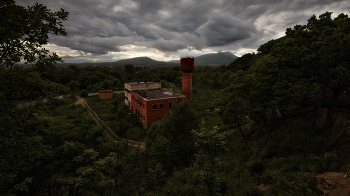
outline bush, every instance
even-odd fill
[[[262,175],[264,173],[265,169],[265,167],[262,161],[258,160],[260,161],[255,161],[248,164],[248,166],[250,174],[255,175]]]
[[[87,97],[88,95],[88,91],[87,90],[83,90],[82,92],[81,90],[80,96],[83,97]]]

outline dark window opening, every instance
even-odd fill
[[[169,102],[169,109],[171,109],[171,102]]]
[[[157,109],[157,105],[155,104],[153,104],[153,109],[156,110]]]
[[[160,109],[163,109],[163,103],[160,103]]]

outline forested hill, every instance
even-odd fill
[[[115,62],[116,65],[123,65],[130,64],[138,66],[158,65],[169,65],[173,66],[177,64],[175,63],[167,62],[157,61],[152,59],[148,57],[135,57],[137,58],[126,59],[120,60]]]
[[[169,62],[157,61],[152,59],[148,57],[134,57],[136,58],[125,59],[113,62],[88,62],[78,63],[70,62],[72,63],[66,62],[62,64],[59,64],[59,66],[66,66],[74,64],[75,65],[80,67],[87,66],[121,66],[129,64],[129,65],[140,66],[174,66],[179,64],[174,62]]]
[[[134,57],[136,58],[125,59],[119,60],[115,62],[86,62],[78,63],[76,62],[83,61],[85,60],[80,60],[75,62],[69,61],[65,63],[59,65],[66,65],[75,64],[78,66],[122,66],[128,64],[138,66],[158,66],[156,65],[172,66],[179,65],[180,61],[181,60],[174,60],[166,62],[164,61],[157,61],[148,57]],[[233,61],[238,57],[229,52],[218,52],[220,53],[215,53],[207,54],[195,57],[195,64],[196,66],[207,65],[227,65],[233,62]]]
[[[238,57],[229,52],[218,52],[220,53],[212,54],[208,54],[196,57],[195,58],[195,65],[227,65],[229,64],[237,58]]]
[[[218,52],[220,53],[215,53],[207,54],[195,57],[195,65],[199,66],[202,65],[227,65],[233,62],[233,61],[238,57],[229,52]],[[169,61],[175,63],[179,63],[179,60],[172,60],[174,61]]]

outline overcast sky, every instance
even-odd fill
[[[17,3],[24,6],[33,5],[36,1],[45,5],[53,11],[57,11],[61,8],[69,12],[68,20],[63,23],[68,34],[68,37],[58,36],[50,36],[50,44],[44,47],[56,52],[64,59],[84,59],[96,61],[116,61],[122,59],[143,56],[147,56],[156,60],[173,60],[185,55],[196,56],[208,53],[228,51],[238,56],[255,51],[260,45],[270,40],[283,36],[286,28],[299,24],[306,24],[308,19],[313,15],[317,16],[327,11],[333,12],[333,18],[342,13],[350,15],[350,0],[344,0],[205,0],[183,0],[179,1],[173,0],[16,0]]]

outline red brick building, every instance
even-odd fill
[[[125,83],[125,103],[129,108],[140,120],[143,124],[144,129],[148,127],[153,123],[158,121],[165,117],[170,111],[171,107],[174,102],[180,102],[186,99],[192,99],[192,73],[194,66],[194,58],[186,57],[181,59],[181,65],[180,67],[183,72],[183,82],[182,95],[173,93],[165,90],[161,88],[161,84],[152,82],[133,82]]]
[[[100,90],[99,93],[99,98],[102,99],[112,99],[113,97],[113,90]]]

